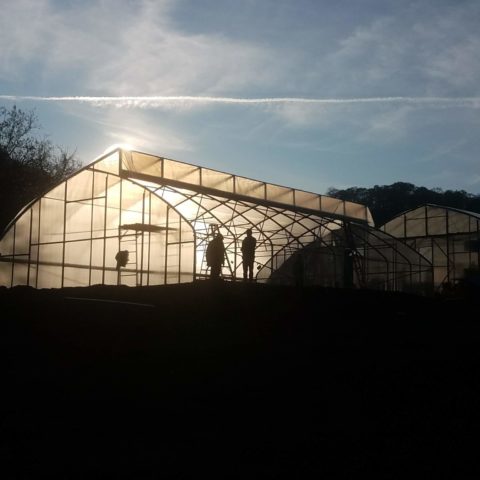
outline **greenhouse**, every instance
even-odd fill
[[[247,229],[251,228],[257,240],[255,261],[256,282],[295,283],[301,273],[302,283],[329,286],[354,286],[395,290],[426,289],[431,281],[431,264],[421,254],[384,232],[374,229],[371,214],[365,206],[313,193],[259,181],[140,152],[116,149],[91,163],[25,207],[9,225],[0,240],[0,286],[28,285],[38,288],[55,288],[101,284],[140,286],[189,282],[209,278],[205,257],[206,246],[216,233],[223,234],[227,257],[222,272],[223,279],[232,281],[242,278],[241,243]],[[120,252],[126,253],[122,266],[118,267]]]
[[[438,289],[447,284],[454,284],[469,277],[477,277],[480,269],[480,214],[449,207],[427,204],[401,214],[391,220],[381,227],[381,230],[402,240],[409,246],[415,249],[432,262],[434,287]]]

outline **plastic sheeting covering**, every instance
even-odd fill
[[[204,254],[209,241],[218,233],[222,233],[226,250],[226,260],[222,270],[225,278],[236,279],[242,277],[241,243],[247,229],[251,228],[257,240],[256,259],[257,280],[291,282],[289,275],[282,275],[282,266],[300,250],[310,254],[310,272],[304,276],[312,284],[339,285],[352,277],[356,285],[387,289],[406,289],[417,283],[427,282],[428,263],[414,251],[387,235],[370,228],[371,214],[364,206],[328,197],[262,182],[142,153],[117,150],[101,158],[78,172],[24,209],[15,219],[0,241],[0,285],[24,285],[43,288],[105,284],[150,285],[186,282],[209,276]],[[119,267],[116,258],[120,251],[129,251],[127,264]]]
[[[475,272],[480,272],[480,214],[443,206],[427,204],[401,214],[391,220],[381,227],[384,232],[404,240],[410,246],[426,257],[432,263],[434,286],[439,287],[456,282]]]
[[[116,172],[110,157],[102,165],[103,172],[90,167],[81,171],[34,202],[19,216],[0,242],[0,285],[29,285],[39,288],[53,288],[99,284],[110,284],[143,285],[192,281],[194,272],[194,236],[191,226],[170,206],[160,198],[140,186],[109,172]],[[129,250],[129,263],[119,273],[114,255],[121,250]],[[144,225],[154,225],[155,229],[147,229]]]
[[[181,162],[138,152],[121,150],[121,168],[127,176],[144,175],[161,178],[163,184],[168,184],[168,181],[181,182],[195,191],[200,187],[217,191],[211,193],[223,196],[239,195],[292,207],[310,209],[332,214],[349,217],[361,221],[365,221],[373,226],[373,220],[367,207],[363,205],[313,193],[268,183],[201,167],[194,166]]]

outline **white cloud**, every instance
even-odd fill
[[[46,51],[48,29],[46,29],[43,20],[49,9],[49,0],[19,0],[15,2],[3,2],[0,18],[0,60],[1,67],[0,72],[0,79],[7,80],[15,80],[19,78],[25,66],[41,53]]]
[[[474,89],[478,91],[478,83],[480,71],[480,38],[469,36],[460,43],[451,46],[434,56],[426,63],[425,70],[431,78],[446,84],[446,85],[461,89]]]
[[[410,115],[416,107],[403,105],[397,108],[389,109],[385,111],[377,113],[371,112],[369,116],[365,116],[359,127],[360,132],[358,136],[359,140],[372,142],[373,141],[378,144],[383,143],[389,143],[398,141],[406,136],[411,126],[411,120]]]
[[[206,26],[201,34],[180,30],[172,19],[176,3],[171,0],[147,0],[131,1],[110,0],[64,3],[51,0],[17,0],[3,5],[0,21],[0,61],[2,65],[0,79],[11,80],[30,78],[41,86],[39,90],[48,95],[56,95],[64,79],[68,84],[68,93],[86,95],[212,95],[255,96],[271,91],[273,97],[294,91],[300,96],[325,97],[459,95],[458,89],[467,89],[466,95],[472,96],[480,92],[480,37],[475,19],[480,13],[479,4],[464,2],[457,7],[419,7],[422,3],[412,3],[382,17],[362,17],[362,23],[351,16],[349,28],[338,29],[343,33],[331,38],[328,47],[317,48],[317,33],[309,29],[301,43],[293,43],[286,49],[271,42],[258,42],[259,38],[229,38]],[[288,106],[291,118],[300,123],[309,121],[312,111],[311,107]],[[325,112],[316,109],[320,116]]]
[[[407,36],[399,38],[393,31],[394,20],[390,18],[382,18],[374,21],[370,25],[357,27],[351,35],[341,40],[339,48],[326,58],[328,68],[335,72],[338,79],[343,79],[342,84],[357,82],[361,85],[377,84],[389,78],[398,71],[401,58],[408,48],[411,41]]]
[[[156,1],[122,2],[111,0],[96,2],[80,2],[72,7],[54,8],[51,0],[21,0],[8,3],[3,9],[0,24],[0,44],[9,46],[0,52],[0,60],[4,66],[3,79],[14,79],[33,67],[41,77],[54,80],[57,75],[64,76],[77,93],[98,93],[112,95],[184,94],[233,91],[252,85],[270,82],[274,73],[271,68],[263,68],[270,56],[267,48],[258,47],[246,41],[233,41],[213,33],[206,35],[190,34],[175,30],[169,17],[170,1]]]
[[[348,91],[356,95],[398,95],[427,96],[476,95],[480,90],[480,34],[478,28],[478,19],[480,15],[480,4],[476,2],[462,2],[456,6],[422,7],[422,2],[413,2],[408,6],[399,9],[390,15],[372,19],[370,23],[356,26],[350,34],[338,40],[337,47],[317,62],[315,82],[325,85],[333,94],[345,96]]]

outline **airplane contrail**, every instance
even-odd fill
[[[425,104],[451,106],[459,106],[480,108],[480,97],[417,97],[401,96],[379,97],[343,98],[312,98],[290,97],[253,98],[231,97],[194,96],[32,96],[0,95],[0,100],[19,101],[62,102],[68,102],[89,103],[97,106],[112,105],[119,107],[131,107],[156,108],[166,105],[179,104],[177,105],[234,104],[310,104],[328,105],[351,104],[387,103],[410,104]]]

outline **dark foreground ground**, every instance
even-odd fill
[[[2,373],[1,452],[2,478],[241,478],[357,478],[376,472],[382,478],[435,478],[439,473],[451,478],[478,478],[480,458],[476,450],[480,424],[480,309],[476,299],[428,299],[411,296],[344,290],[308,289],[203,282],[189,285],[138,288],[110,287],[37,291],[22,287],[0,290],[2,313],[0,344]]]

